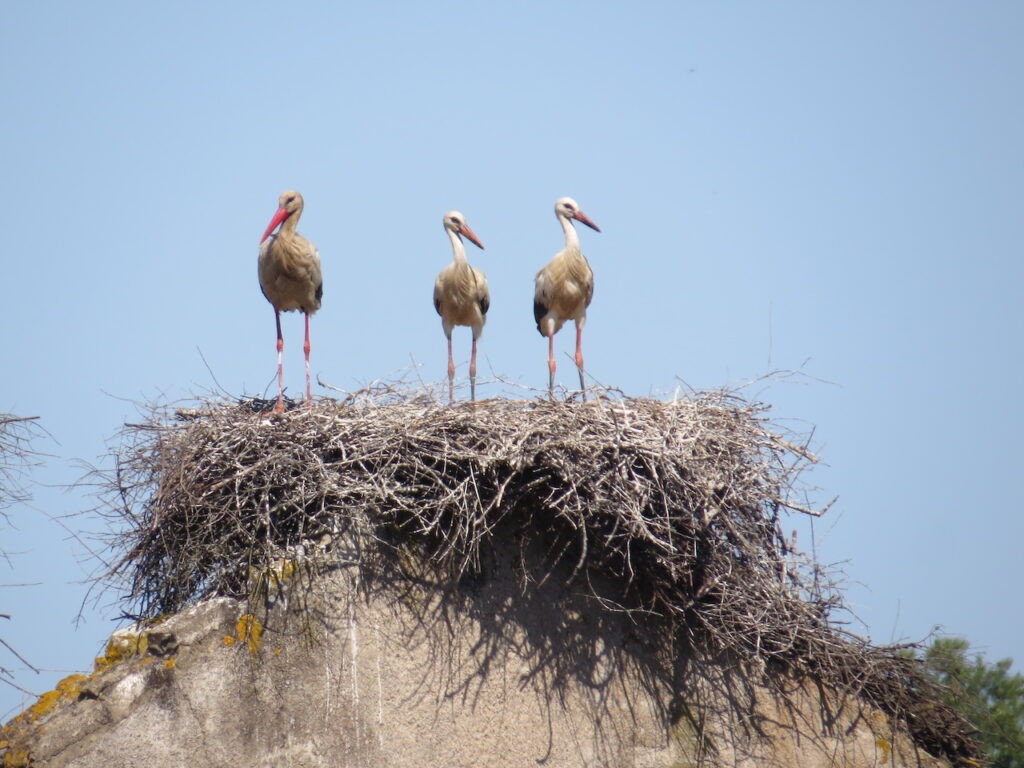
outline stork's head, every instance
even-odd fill
[[[459,211],[449,211],[444,215],[443,224],[445,229],[459,235],[464,236],[478,247],[484,249],[483,245],[472,230],[465,221],[465,217]]]
[[[303,208],[304,202],[301,194],[293,190],[287,190],[280,195],[279,200],[279,207],[260,240],[261,244],[269,237],[274,230],[286,220],[292,216],[296,216],[300,215]]]
[[[557,217],[577,220],[596,231],[601,232],[599,227],[581,211],[575,200],[569,197],[562,197],[555,203],[555,212]]]

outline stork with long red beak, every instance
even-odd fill
[[[490,303],[489,290],[486,278],[482,271],[468,263],[462,237],[466,238],[483,250],[483,245],[458,211],[450,211],[443,217],[443,225],[452,245],[453,261],[440,272],[435,281],[433,297],[434,307],[441,318],[442,326],[448,342],[448,361],[449,403],[454,401],[454,380],[455,368],[452,351],[452,331],[455,326],[469,326],[472,330],[472,347],[470,363],[471,400],[475,401],[477,342],[482,333]]]
[[[260,240],[258,266],[259,284],[264,295],[274,308],[277,333],[277,340],[279,397],[273,412],[280,413],[284,410],[283,354],[284,344],[279,313],[295,310],[303,311],[305,317],[305,336],[304,347],[306,378],[306,404],[312,404],[311,392],[309,318],[320,308],[323,288],[320,258],[316,246],[297,232],[297,225],[305,203],[298,192],[289,190],[280,195],[278,208]]]
[[[556,368],[554,352],[554,336],[567,320],[574,320],[576,327],[575,361],[579,371],[580,387],[586,400],[582,343],[582,333],[588,307],[593,297],[594,279],[593,273],[580,247],[580,241],[572,220],[578,221],[598,232],[600,228],[582,212],[574,199],[564,196],[555,203],[555,214],[564,232],[565,248],[556,254],[552,260],[537,273],[535,282],[534,315],[539,333],[548,338],[549,394],[553,391]]]

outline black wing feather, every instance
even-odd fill
[[[533,305],[534,316],[537,326],[538,332],[543,336],[545,335],[540,325],[540,321],[548,313],[548,307],[536,298]]]

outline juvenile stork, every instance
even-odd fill
[[[448,361],[449,403],[454,401],[454,380],[455,368],[452,351],[452,331],[455,326],[469,326],[472,330],[472,347],[470,363],[471,400],[475,400],[477,342],[483,330],[490,301],[488,284],[483,272],[469,264],[462,240],[463,235],[483,251],[483,245],[458,211],[449,211],[443,217],[443,225],[452,245],[453,261],[438,273],[434,286],[433,297],[434,306],[441,319],[442,327],[448,341]]]
[[[565,248],[555,255],[553,259],[537,273],[535,282],[534,315],[539,333],[548,338],[549,394],[553,391],[556,368],[554,352],[554,336],[567,320],[574,320],[576,327],[575,361],[579,371],[580,385],[585,400],[584,361],[581,348],[582,334],[587,309],[593,297],[594,285],[593,273],[580,247],[579,238],[572,222],[573,218],[600,233],[599,227],[583,213],[573,198],[563,197],[555,203],[555,214],[565,234]]]
[[[277,370],[279,394],[274,413],[283,413],[283,353],[284,345],[281,327],[280,312],[299,310],[305,314],[305,335],[304,348],[306,375],[306,404],[311,404],[309,317],[320,308],[323,288],[320,258],[316,247],[296,230],[304,205],[302,195],[290,189],[279,196],[279,206],[261,238],[258,262],[258,273],[261,290],[274,309],[277,333]],[[278,233],[272,233],[280,225]]]

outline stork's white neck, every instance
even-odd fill
[[[467,263],[467,257],[463,242],[457,233],[450,229],[446,229],[452,244],[453,258],[456,263],[462,264]]]
[[[558,219],[563,229],[565,237],[566,250],[580,250],[580,244],[578,234],[570,219],[562,214],[558,214]]]

